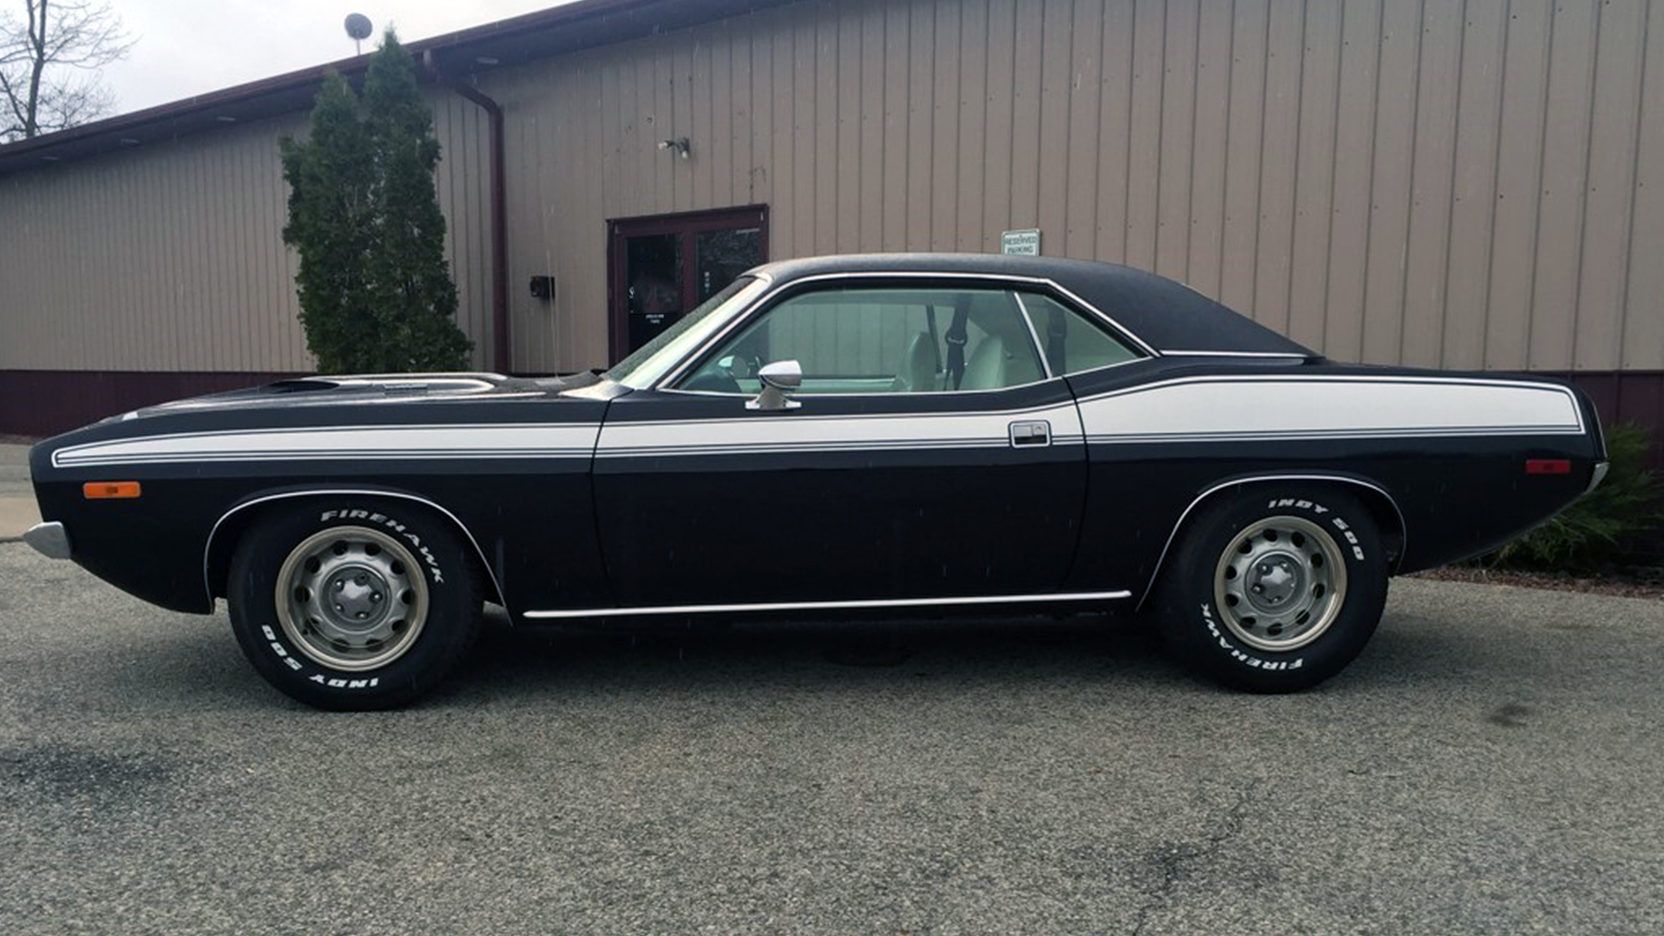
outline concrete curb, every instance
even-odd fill
[[[0,497],[0,542],[18,541],[26,531],[41,520],[34,498],[20,497]]]

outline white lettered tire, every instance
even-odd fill
[[[1294,487],[1256,483],[1218,496],[1187,523],[1158,583],[1158,606],[1164,636],[1181,661],[1236,689],[1275,694],[1306,689],[1340,672],[1363,650],[1381,618],[1387,593],[1389,564],[1375,521],[1359,501],[1343,490],[1326,486]]]
[[[478,632],[481,602],[473,559],[448,524],[414,505],[362,496],[285,503],[282,510],[263,517],[242,536],[231,564],[227,594],[233,631],[244,653],[256,670],[279,690],[308,705],[331,710],[383,709],[407,704],[439,684],[470,648]]]

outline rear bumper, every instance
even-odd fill
[[[37,524],[28,530],[23,537],[24,542],[43,555],[53,559],[69,559],[71,555],[70,539],[62,522],[50,521]]]
[[[1606,476],[1610,467],[1610,462],[1603,460],[1596,463],[1593,468],[1590,482],[1584,492],[1585,495],[1592,492],[1599,486]]]

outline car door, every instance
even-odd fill
[[[783,288],[653,388],[635,391],[612,401],[598,441],[594,471],[597,521],[615,601],[622,608],[824,602],[922,603],[1051,593],[1062,583],[1074,552],[1085,495],[1086,465],[1079,414],[1064,380],[1050,373],[1016,292],[996,281],[841,279]],[[785,409],[758,408],[763,364],[796,361],[803,379]]]

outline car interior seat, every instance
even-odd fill
[[[939,389],[939,384],[936,366],[936,355],[931,336],[925,332],[919,332],[911,339],[901,362],[901,367],[895,378],[895,389],[900,392],[930,392]]]
[[[959,390],[982,390],[1003,388],[1009,384],[1007,380],[1009,363],[1004,341],[998,334],[987,334],[976,346],[968,359]]]

